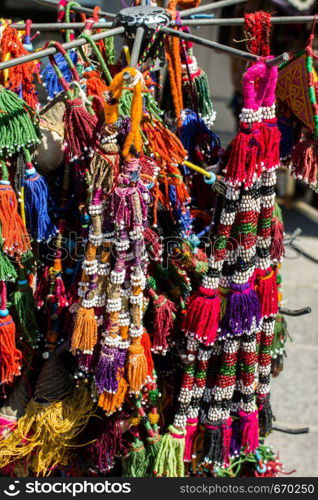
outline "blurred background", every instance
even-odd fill
[[[277,424],[289,428],[310,427],[310,433],[295,435],[275,431],[267,440],[279,453],[287,472],[292,471],[294,476],[303,477],[318,476],[318,291],[318,194],[299,181],[294,181],[285,169],[281,169],[278,175],[277,195],[283,211],[286,233],[290,235],[299,227],[302,231],[301,236],[297,238],[296,243],[300,251],[287,247],[285,260],[282,267],[284,307],[295,309],[309,306],[313,309],[311,314],[299,317],[287,317],[289,332],[292,340],[287,344],[287,356],[282,374],[272,380],[272,404]],[[208,74],[214,107],[217,112],[214,131],[220,136],[223,147],[227,146],[235,134],[237,125],[237,114],[241,101],[240,79],[245,67],[245,63],[203,47],[196,46],[194,52],[200,65]],[[242,17],[245,11],[265,10],[275,15],[305,15],[317,12],[318,0],[255,0],[239,5],[213,11],[216,17]],[[32,0],[1,0],[0,17],[16,21],[30,19],[35,22],[56,22],[56,11]],[[312,24],[274,25],[272,33],[272,51],[275,55],[304,48],[308,35],[312,28]],[[245,50],[244,35],[241,27],[233,29],[228,27],[206,27],[192,30],[197,35]],[[83,6],[99,6],[109,12],[116,12],[130,4],[129,0],[79,0]],[[36,48],[43,46],[46,40],[63,38],[57,31],[41,33],[33,42]],[[205,0],[201,3],[211,3]]]

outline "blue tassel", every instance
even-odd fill
[[[26,169],[26,178],[24,184],[24,198],[27,222],[27,227],[32,237],[33,238],[40,242],[44,240],[47,241],[51,239],[57,232],[57,228],[52,222],[48,214],[48,189],[46,181],[43,176],[39,175],[34,167]]]
[[[281,160],[287,160],[291,155],[292,149],[294,145],[295,140],[293,131],[292,126],[292,120],[288,117],[283,115],[278,118],[277,123],[278,128],[281,133],[280,148],[280,156]]]
[[[49,99],[54,99],[55,95],[62,91],[63,89],[53,68],[50,62],[44,69],[41,75],[43,82],[43,84],[46,88],[48,95]],[[69,83],[73,80],[72,74],[65,59],[62,54],[58,53],[54,57],[57,64],[59,68],[62,73],[65,80]],[[69,51],[70,57],[75,66],[77,63],[77,55],[75,51]]]
[[[205,162],[213,165],[217,163],[220,157],[222,151],[221,149],[220,140],[216,134],[206,126],[203,120],[193,111],[189,109],[185,109],[183,112],[184,117],[180,131],[180,139],[184,147],[188,152],[190,162],[196,163],[200,162],[200,157],[199,159],[197,149],[203,141],[208,147],[207,155],[204,159]],[[191,171],[187,168],[183,166],[184,174],[189,174]]]

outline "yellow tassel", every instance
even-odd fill
[[[117,393],[113,393],[105,392],[101,394],[98,401],[98,405],[104,410],[107,416],[108,416],[121,409],[127,390],[127,383],[124,377],[121,377],[119,380]]]
[[[80,307],[77,313],[73,332],[72,337],[71,348],[70,350],[74,355],[78,349],[79,350],[87,354],[92,353],[97,341],[97,322],[95,316],[94,309],[92,308],[88,309]]]
[[[32,400],[28,404],[25,415],[18,420],[16,428],[7,438],[0,441],[0,467],[4,467],[15,460],[19,460],[25,457],[32,458],[32,467],[36,476],[46,476],[50,474],[53,468],[60,464],[65,466],[68,462],[69,448],[74,444],[74,440],[82,431],[93,414],[93,402],[87,390],[79,388],[74,390],[73,394],[63,400],[48,404],[42,404]]]
[[[147,373],[147,361],[144,353],[144,349],[140,342],[140,338],[134,340],[136,341],[130,345],[128,353],[127,370],[127,379],[130,393],[138,393],[146,381]]]

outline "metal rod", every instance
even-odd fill
[[[220,51],[239,58],[251,61],[255,61],[259,60],[259,57],[253,54],[228,46],[193,35],[188,33],[175,30],[171,28],[163,27],[160,32],[183,39],[191,41],[200,45]],[[273,59],[267,61],[266,63],[268,66],[279,65],[281,62],[289,60],[289,54],[285,52]]]
[[[180,17],[183,18],[190,15],[205,12],[212,10],[229,6],[235,5],[246,2],[248,0],[221,0],[221,1],[199,6],[199,7],[188,9],[186,9],[180,12]]]
[[[74,22],[72,23],[35,23],[31,25],[31,30],[36,30],[47,31],[53,30],[76,29],[83,29],[86,23],[78,22]],[[103,28],[111,28],[114,24],[111,22],[96,22],[93,27],[94,29]],[[19,31],[25,31],[25,24],[16,23],[9,26]]]
[[[130,63],[131,67],[136,67],[138,64],[143,36],[144,36],[144,31],[145,31],[143,27],[138,27],[136,33],[131,53],[131,58]]]
[[[51,7],[57,10],[58,4],[58,2],[54,0],[34,0],[34,2],[45,5],[48,7]],[[93,14],[94,10],[93,9],[80,6],[73,6],[71,10],[78,12]],[[116,17],[116,14],[103,11],[99,11],[98,14],[99,16],[106,17],[112,19]]]
[[[229,26],[244,25],[245,21],[244,18],[214,18],[212,19],[185,19],[183,24],[191,26],[208,26],[212,25],[221,26]],[[296,24],[300,23],[302,24],[312,22],[314,21],[315,16],[282,16],[280,17],[271,17],[271,24],[275,25],[284,24]],[[171,21],[169,25],[176,25],[176,21]],[[182,14],[181,12],[181,17],[183,17]]]
[[[279,312],[284,315],[296,317],[311,313],[311,307],[307,306],[309,307],[307,307],[300,309],[294,310],[283,308],[279,308]]]
[[[289,245],[300,254],[313,262],[317,264],[318,264],[318,258],[315,256],[306,251],[301,247],[297,245],[294,241],[291,241],[290,243],[289,241]]]
[[[53,46],[49,48],[33,52],[27,55],[13,59],[0,63],[0,70],[1,70],[31,61],[43,58],[54,54],[58,52]],[[91,38],[96,41],[106,38],[124,33],[125,29],[123,27],[119,27],[100,33],[94,34]],[[69,50],[75,48],[85,45],[89,42],[82,38],[68,43],[61,44],[65,50]]]
[[[235,48],[220,44],[217,42],[212,41],[183,32],[172,29],[171,28],[163,27],[160,32],[173,36],[178,37],[182,39],[188,40],[203,46],[224,52],[237,57],[247,60],[254,61],[258,61],[258,56],[249,53]]]
[[[285,62],[289,61],[290,57],[290,54],[286,52],[283,53],[275,58],[271,59],[266,62],[267,66],[271,67],[277,65],[277,66],[284,62]]]
[[[309,427],[297,428],[290,428],[276,424],[272,426],[272,428],[273,430],[289,434],[293,434],[293,435],[309,433]]]

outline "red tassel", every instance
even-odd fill
[[[186,431],[185,443],[184,460],[185,462],[189,462],[192,460],[193,456],[193,450],[195,439],[197,435],[198,429],[198,419],[196,418],[188,418],[187,420]]]
[[[296,144],[292,152],[291,162],[292,166],[292,175],[297,179],[303,180],[305,182],[312,188],[316,188],[317,184],[318,168],[317,145],[317,141],[312,137],[306,137],[305,133],[303,133],[300,139]]]
[[[276,275],[275,271],[271,267],[267,270],[262,270],[258,269],[256,272],[256,289],[261,307],[261,317],[267,318],[276,315],[278,311],[278,289],[276,281]]]
[[[217,290],[205,288],[206,287],[201,286],[198,292],[191,297],[188,302],[186,314],[182,328],[186,334],[193,335],[206,345],[213,345],[216,339],[219,324],[220,310],[220,298]]]
[[[242,411],[239,412],[240,421],[241,437],[241,442],[242,448],[245,453],[249,453],[253,452],[258,448],[259,444],[259,437],[258,414],[258,409],[255,412],[249,413]]]
[[[244,184],[245,187],[250,187],[261,174],[262,170],[262,160],[264,156],[264,146],[263,127],[258,123],[249,124],[241,123],[240,126],[240,130],[230,145],[230,153],[227,165],[225,171],[225,180],[231,185],[239,185]]]
[[[151,352],[151,344],[150,340],[149,335],[145,329],[141,339],[141,345],[143,346],[144,350],[144,354],[146,358],[147,366],[147,376],[151,379],[153,378],[154,364]]]
[[[34,74],[39,72],[38,65],[35,61],[30,61],[10,68],[8,72],[8,88],[22,97],[25,102],[35,110],[39,103],[33,77]],[[8,56],[12,59],[27,55],[30,53],[26,50],[19,38],[18,31],[8,26],[3,32],[1,39],[1,62],[5,61]]]
[[[1,282],[1,299],[0,322],[0,382],[1,384],[13,382],[15,376],[19,376],[22,364],[22,352],[16,348],[15,337],[15,324],[6,307],[6,286],[4,282]]]
[[[285,251],[283,242],[284,238],[284,226],[281,220],[277,217],[273,217],[271,227],[271,241],[270,254],[272,262],[280,262],[285,255]]]
[[[228,466],[230,461],[230,448],[232,432],[232,419],[230,416],[222,425],[223,446],[223,460],[225,465]]]
[[[148,227],[147,226],[144,230],[144,234],[145,246],[146,246],[148,255],[150,259],[155,261],[159,261],[162,253],[162,249],[159,236],[153,231]]]
[[[170,335],[171,335],[174,324],[174,313],[176,312],[176,308],[173,302],[168,299],[163,295],[158,296],[153,289],[149,289],[149,293],[153,299],[154,306],[154,333],[152,339],[152,350],[153,352],[165,355],[169,346],[167,340]]]
[[[268,171],[278,168],[280,164],[280,146],[281,134],[277,126],[277,118],[263,120],[263,126],[264,148],[263,164],[263,168]]]
[[[67,106],[64,117],[65,131],[65,136],[67,144],[67,153],[70,161],[74,161],[77,159],[83,159],[84,156],[91,156],[92,152],[91,148],[97,124],[97,119],[95,115],[91,115],[85,108],[81,99],[76,99],[72,100],[67,100]]]

